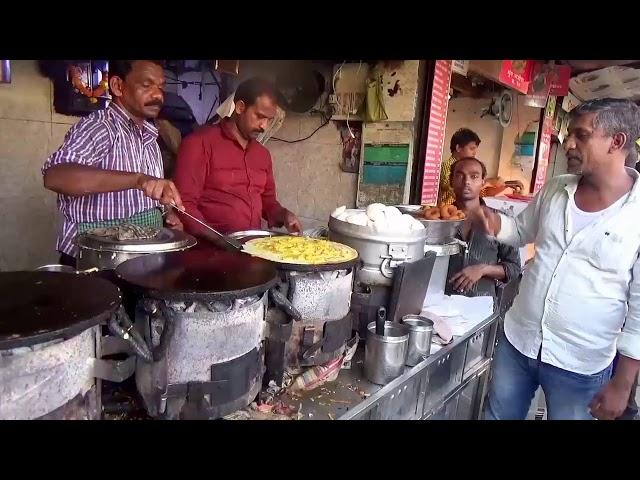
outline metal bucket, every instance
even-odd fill
[[[409,329],[408,349],[406,365],[410,366],[414,366],[430,355],[431,343],[434,322],[425,317],[417,315],[406,315],[401,319],[402,324],[407,325]]]
[[[366,378],[374,384],[384,385],[403,374],[408,348],[409,330],[408,326],[402,324],[386,321],[384,327],[384,335],[380,335],[376,334],[376,326],[375,322],[371,322],[367,328],[368,329],[365,347],[365,354],[364,369]]]

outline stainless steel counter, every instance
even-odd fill
[[[306,420],[320,420],[335,419],[344,420],[367,419],[479,419],[486,390],[490,365],[495,345],[499,314],[495,313],[474,328],[412,368],[406,367],[404,374],[385,386],[374,385],[365,379],[363,369],[364,348],[360,347],[352,361],[351,368],[341,370],[337,380],[326,384],[310,392],[305,392],[299,397],[286,394],[281,399],[290,404],[299,406],[302,418]]]

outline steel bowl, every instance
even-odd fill
[[[231,233],[227,235],[230,238],[238,241],[243,244],[250,240],[258,238],[262,238],[278,236],[285,236],[289,235],[288,233],[265,230],[248,230],[246,231],[239,231]]]
[[[418,215],[424,210],[424,206],[422,205],[395,205],[395,209],[396,207],[400,212],[404,214],[408,214],[414,216]]]
[[[441,245],[453,242],[457,230],[464,222],[464,220],[429,220],[422,218],[417,219],[425,226],[426,234],[426,239],[425,243],[429,245]]]

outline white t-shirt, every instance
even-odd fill
[[[625,202],[629,196],[629,192],[608,207],[602,210],[594,212],[585,212],[578,208],[573,195],[569,195],[569,200],[571,220],[571,233],[572,237],[589,225],[598,218],[615,210],[619,210]]]

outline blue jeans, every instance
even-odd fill
[[[492,378],[490,382],[488,396],[483,417],[488,420],[521,420],[525,419],[538,386],[542,386],[546,402],[548,419],[553,420],[593,420],[588,407],[594,396],[610,378],[612,369],[611,365],[600,372],[592,375],[583,375],[564,370],[542,362],[539,355],[537,359],[529,359],[513,347],[502,332],[497,346],[492,367]]]

